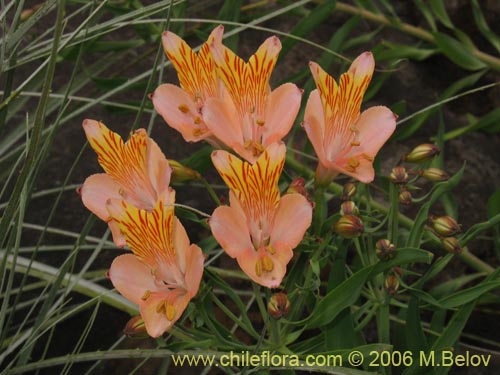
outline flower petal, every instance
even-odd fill
[[[112,177],[118,184],[126,190],[126,194],[125,199],[132,201],[139,207],[151,209],[156,202],[159,192],[155,191],[149,176],[148,169],[147,151],[149,137],[144,129],[139,129],[132,134],[128,142],[125,144],[119,135],[111,131],[102,123],[92,120],[84,120],[83,126],[91,147],[95,150],[98,155],[98,161],[108,175]]]
[[[265,114],[265,119],[263,127],[262,143],[265,148],[272,143],[281,141],[289,132],[293,125],[299,111],[301,102],[302,92],[297,86],[291,83],[286,83],[273,90],[267,99]]]
[[[186,293],[181,294],[174,290],[169,292],[153,295],[152,295],[144,302],[140,306],[140,312],[145,324],[146,330],[150,336],[155,338],[160,336],[171,328],[176,321],[181,317],[188,304],[189,304],[190,298]],[[174,306],[174,315],[170,321],[163,311],[158,311],[158,306],[166,301],[167,299]],[[169,297],[168,294],[173,294],[174,296]]]
[[[272,245],[279,246],[279,244],[285,244],[292,249],[296,247],[302,240],[305,233],[311,224],[312,218],[312,207],[305,197],[299,194],[287,194],[281,198],[281,199],[274,218],[274,224],[271,232],[270,239]]]
[[[286,266],[294,254],[291,249],[285,246],[281,246],[274,255],[265,254],[263,250],[259,252],[252,250],[247,250],[241,253],[237,258],[238,263],[242,270],[254,281],[260,285],[270,288],[277,288],[281,282],[286,273]],[[257,264],[265,255],[272,260],[272,271],[263,271],[257,274]]]
[[[215,238],[227,254],[233,258],[237,257],[242,253],[248,250],[254,251],[254,249],[247,224],[247,219],[243,212],[233,207],[221,206],[216,208],[209,221],[209,225]]]
[[[109,278],[119,293],[132,302],[139,305],[143,302],[142,298],[148,290],[152,292],[157,289],[150,268],[135,256],[131,254],[119,255],[114,259],[108,273]]]
[[[186,142],[197,142],[210,136],[211,134],[198,111],[192,98],[183,89],[171,84],[163,84],[156,89],[151,98],[155,109],[163,118],[168,125],[178,131],[183,137]]]
[[[218,79],[215,67],[210,51],[209,45],[222,37],[223,30],[219,27],[213,30],[206,43],[202,45],[198,53],[194,52],[187,43],[175,34],[169,31],[164,32],[162,36],[162,43],[166,54],[177,72],[180,84],[182,88],[190,97],[192,101],[199,96],[203,102],[206,98],[218,96]]]
[[[204,269],[204,264],[205,258],[200,248],[196,245],[192,244],[187,251],[186,260],[185,285],[186,289],[190,294],[191,297],[194,297],[198,292],[199,287]]]
[[[212,132],[215,137],[228,147],[233,149],[239,153],[243,148],[243,142],[244,144],[242,129],[239,123],[240,118],[233,104],[230,100],[225,100],[217,98],[208,98],[203,108],[203,119],[208,129]]]
[[[107,174],[102,173],[100,174],[95,174],[88,177],[85,181],[80,190],[82,201],[86,208],[88,209],[102,220],[108,222],[111,218],[106,207],[106,202],[110,199],[116,199],[121,200],[123,198],[120,192],[122,190],[121,186],[117,183]]]
[[[306,105],[304,116],[303,126],[314,149],[318,158],[323,164],[327,163],[324,147],[325,122],[323,109],[318,89],[312,91]]]

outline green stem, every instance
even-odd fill
[[[326,212],[325,187],[317,187],[315,191],[315,202],[313,222],[314,233],[319,236],[321,235],[321,228],[326,216]]]
[[[198,179],[204,186],[207,190],[209,194],[215,203],[219,206],[221,205],[221,202],[214,189],[213,188],[204,177],[200,175]]]

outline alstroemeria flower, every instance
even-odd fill
[[[128,141],[124,143],[121,137],[107,128],[103,123],[88,119],[83,122],[83,127],[90,145],[98,155],[98,161],[106,173],[95,174],[87,178],[80,190],[83,203],[87,208],[101,219],[109,223],[115,244],[120,247],[125,246],[125,239],[115,222],[111,218],[106,208],[106,202],[110,199],[125,200],[139,208],[147,210],[152,210],[160,196],[172,190],[169,186],[171,174],[171,169],[165,156],[155,142],[149,137],[144,129],[139,129],[133,133]]]
[[[163,84],[156,89],[151,98],[156,111],[164,118],[168,125],[180,132],[184,139],[189,142],[196,142],[204,139],[215,146],[220,146],[220,142],[215,138],[207,127],[202,116],[202,110],[207,99],[211,97],[219,97],[223,95],[224,88],[218,77],[217,72],[210,51],[209,45],[218,37],[222,36],[217,27],[210,35],[207,42],[203,44],[198,52],[193,51],[185,41],[175,34],[169,31],[163,32],[162,39],[164,51],[174,67],[177,71],[180,87],[172,84]]]
[[[278,38],[274,36],[267,39],[250,58],[248,62],[244,61],[221,43],[223,29],[219,28],[214,31],[222,35],[215,38],[210,46],[212,55],[220,76],[229,93],[229,97],[207,99],[203,112],[203,117],[208,127],[218,139],[245,159],[253,164],[269,144],[281,141],[290,131],[300,107],[302,92],[297,86],[291,83],[286,83],[271,91],[269,81],[281,48],[281,44]]]
[[[213,235],[228,255],[236,259],[244,272],[258,284],[271,288],[277,287],[281,282],[286,272],[287,264],[292,257],[294,248],[299,244],[311,223],[312,207],[305,197],[296,193],[280,196],[278,181],[283,168],[286,149],[284,143],[273,143],[264,151],[253,165],[236,157],[225,151],[219,150],[212,153],[212,161],[221,176],[230,189],[229,196],[230,206],[221,206],[215,209],[209,222]]]
[[[388,107],[379,106],[371,107],[360,114],[361,101],[371,80],[375,65],[373,55],[369,52],[364,52],[354,60],[348,71],[341,75],[338,85],[318,64],[311,62],[310,68],[317,87],[310,95],[305,111],[303,126],[314,148],[319,160],[319,164],[316,174],[316,183],[320,185],[328,183],[339,173],[344,173],[365,183],[371,182],[374,178],[373,161],[378,151],[393,133],[396,125],[396,117]]]
[[[173,199],[174,193],[164,199],[160,198],[152,212],[141,210],[124,201],[110,200],[107,206],[110,214],[114,219],[125,236],[128,244],[133,253],[119,256],[114,260],[108,273],[110,279],[114,286],[123,296],[139,306],[140,313],[145,325],[148,334],[153,337],[158,337],[168,330],[181,316],[191,299],[197,294],[203,271],[204,263],[204,257],[200,248],[194,244],[190,244],[186,231],[178,219],[174,216]]]

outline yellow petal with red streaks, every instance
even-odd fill
[[[139,209],[125,201],[110,200],[107,204],[108,212],[125,236],[129,247],[137,257],[147,264],[153,269],[160,264],[173,264],[175,261],[175,250],[173,244],[172,230],[174,219],[174,208],[171,204],[160,199],[157,204],[151,212]],[[173,192],[171,192],[168,198],[173,199]]]
[[[221,43],[215,42],[211,44],[211,51],[220,76],[239,110],[242,115],[255,112],[258,115],[263,115],[265,108],[265,100],[270,91],[269,86],[269,80],[277,60],[279,52],[281,49],[281,44],[278,37],[274,36],[267,39],[251,57],[247,63],[226,47]]]
[[[169,31],[165,32],[162,36],[163,47],[167,56],[172,63],[177,72],[181,87],[193,98],[200,98],[204,100],[208,97],[218,96],[218,80],[215,66],[210,51],[209,43],[210,44],[221,35],[220,27],[213,30],[206,43],[202,45],[197,53],[182,39],[175,34]]]
[[[273,143],[265,150],[253,165],[243,161],[225,151],[216,151],[212,153],[212,160],[219,173],[225,182],[235,195],[238,200],[247,214],[252,213],[266,214],[273,211],[280,198],[280,193],[278,187],[278,181],[283,168],[286,149],[285,145],[281,143]]]

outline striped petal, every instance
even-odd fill
[[[140,129],[133,133],[128,142],[124,143],[122,139],[118,134],[111,131],[102,123],[92,120],[84,120],[83,125],[88,141],[97,154],[99,163],[110,177],[123,188],[122,194],[124,199],[130,200],[139,207],[149,209],[153,207],[162,191],[155,190],[168,187],[171,171],[165,156],[154,142],[147,135],[144,129]]]
[[[206,43],[202,45],[198,53],[194,52],[187,44],[187,43],[175,34],[169,31],[163,33],[162,38],[163,49],[177,72],[181,87],[194,99],[198,98],[204,101],[206,98],[218,96],[218,89],[219,87],[217,74],[211,54],[209,45],[222,37],[223,28],[219,27],[213,30]]]

